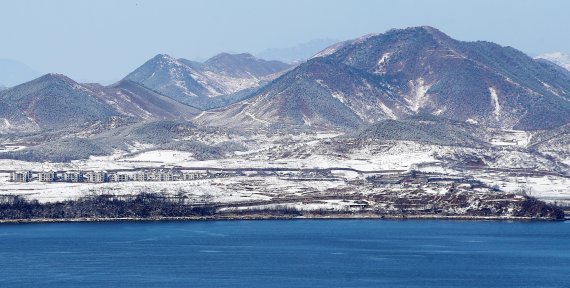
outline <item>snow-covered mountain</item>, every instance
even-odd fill
[[[65,76],[57,74],[48,74],[34,80],[0,92],[1,109],[0,114],[2,130],[28,131],[38,129],[56,129],[83,122],[93,121],[119,115],[113,108],[94,97],[82,86]]]
[[[526,194],[553,202],[570,203],[570,72],[548,60],[532,58],[513,48],[482,41],[466,42],[458,41],[431,27],[416,27],[373,34],[331,45],[298,66],[258,59],[248,54],[221,54],[201,63],[159,54],[117,83],[108,86],[79,83],[61,74],[48,74],[26,83],[0,91],[0,163],[4,172],[0,180],[13,195],[61,200],[63,187],[75,199],[81,191],[91,194],[102,189],[130,195],[153,190],[178,195],[188,188],[192,193],[184,192],[188,201],[199,200],[210,194],[248,206],[260,199],[279,200],[259,207],[283,206],[285,197],[294,196],[291,207],[321,207],[318,211],[369,211],[374,214],[387,207],[405,213],[397,206],[409,200],[411,211],[432,211],[444,217],[477,210],[483,215],[513,215],[513,207],[521,207]],[[8,171],[74,170],[136,173],[145,169],[163,171],[170,170],[204,170],[207,180],[185,182],[167,181],[111,183],[59,183],[52,185],[8,182]],[[443,198],[449,199],[444,210],[432,205]],[[318,196],[316,203],[306,202],[309,194]],[[506,194],[512,202],[500,202]]]
[[[159,54],[131,73],[122,81],[114,85],[80,84],[62,75],[49,74],[27,83],[0,92],[0,125],[4,131],[24,131],[62,127],[118,116],[141,120],[193,119],[198,125],[206,125],[249,128],[283,126],[307,127],[319,129],[353,129],[389,119],[405,119],[419,115],[431,115],[467,123],[497,128],[530,130],[551,128],[570,122],[570,73],[546,60],[536,60],[513,48],[482,41],[472,42],[456,41],[433,27],[415,27],[404,29],[396,29],[380,34],[373,34],[335,44],[325,49],[309,60],[293,68],[283,62],[261,60],[249,54],[220,54],[202,63]]]
[[[273,79],[291,66],[278,61],[268,61],[256,58],[249,54],[234,54],[222,53],[202,63],[183,59],[177,59],[165,54],[159,54],[128,75],[125,79],[135,82],[167,96],[179,102],[203,109],[211,108],[227,102],[211,99],[216,97],[227,98],[231,102],[232,97],[227,95],[234,95],[245,90],[255,88]],[[242,100],[238,96],[237,100]]]
[[[80,84],[63,75],[57,74],[48,74],[31,81],[0,92],[0,132],[22,132],[51,129],[60,129],[75,125],[79,125],[96,121],[102,121],[115,117],[131,118],[141,120],[180,119],[190,118],[198,113],[196,109],[175,101],[132,82],[124,81],[110,87],[106,87],[96,84]]]
[[[193,107],[183,104],[149,89],[129,80],[123,80],[115,84],[106,87],[98,84],[81,84],[88,88],[98,99],[110,105],[122,115],[141,120],[158,120],[181,119],[189,119],[198,114],[199,110]]]
[[[566,54],[559,52],[551,52],[553,53],[548,53],[540,55],[535,58],[540,59],[544,59],[552,62],[570,71],[570,56]]]
[[[491,127],[531,130],[558,126],[570,122],[570,76],[551,65],[536,60],[513,48],[482,41],[472,42],[456,41],[433,27],[415,27],[404,29],[394,29],[382,34],[372,34],[357,39],[336,44],[260,89],[249,99],[199,116],[196,121],[217,125],[263,126],[282,125],[299,125],[320,128],[352,128],[386,119],[400,119],[416,115],[429,114],[464,122],[475,123]]]

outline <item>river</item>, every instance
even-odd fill
[[[0,277],[3,287],[267,287],[570,287],[570,222],[531,222],[398,220],[277,220],[269,221],[108,222],[100,223],[0,224]]]

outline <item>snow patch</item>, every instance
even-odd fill
[[[309,117],[303,114],[303,120],[305,125],[310,126],[312,125],[311,121]]]
[[[496,120],[498,120],[501,112],[501,108],[499,103],[498,96],[496,89],[492,87],[489,87],[489,90],[492,102],[494,109],[493,113],[494,113]]]
[[[540,81],[543,86],[550,92],[559,97],[561,96],[552,86],[544,82]],[[565,99],[564,97],[563,99]]]
[[[466,120],[467,123],[474,124],[478,124],[478,121],[472,118],[470,118]]]
[[[375,72],[377,74],[385,74],[386,72],[386,64],[392,54],[393,53],[388,52],[386,53],[384,53],[379,60],[378,59],[377,66]]]
[[[193,160],[193,154],[188,152],[177,151],[171,150],[157,150],[153,151],[143,152],[131,157],[122,159],[119,161],[144,162],[159,162],[169,164],[175,164],[181,161],[189,160]]]
[[[447,110],[447,107],[443,107],[437,110],[432,114],[436,115],[441,115],[443,113]]]
[[[381,102],[379,102],[379,105],[381,109],[389,118],[393,119],[397,119],[397,117],[393,111],[383,103]]]
[[[332,92],[331,90],[331,96],[332,96],[338,100],[342,103],[345,103],[346,102],[346,98],[343,93],[337,92]]]
[[[421,77],[414,81],[410,80],[409,85],[411,89],[411,99],[405,99],[411,107],[410,108],[412,111],[417,112],[425,105],[428,99],[427,97],[427,92],[431,87],[430,85],[426,85],[424,79]]]
[[[256,116],[249,112],[244,113],[252,119],[258,122],[269,125],[272,124],[269,121],[263,120],[256,117]]]

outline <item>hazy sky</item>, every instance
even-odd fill
[[[72,0],[12,0],[0,0],[0,57],[20,61],[40,71],[62,73],[80,81],[105,81],[118,80],[156,54],[167,53],[173,56],[194,59],[206,58],[223,51],[256,53],[266,48],[287,47],[319,38],[348,39],[375,32],[383,32],[389,29],[423,25],[433,26],[459,40],[487,40],[515,47],[533,56],[544,52],[559,51],[570,54],[570,37],[568,37],[570,0],[477,0],[469,1],[447,0],[386,1],[372,0],[207,0],[202,1],[148,0],[100,0],[94,1]]]

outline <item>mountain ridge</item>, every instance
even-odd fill
[[[429,114],[460,121],[507,129],[535,130],[559,126],[570,121],[570,77],[548,65],[542,63],[511,47],[505,47],[486,41],[467,42],[455,40],[433,27],[424,26],[401,29],[393,29],[381,34],[372,34],[338,44],[324,50],[312,59],[276,79],[253,94],[247,101],[257,105],[235,105],[220,109],[220,117],[216,117],[215,113],[209,113],[201,122],[225,125],[236,123],[258,126],[262,123],[269,125],[277,123],[294,123],[310,126],[314,123],[331,128],[351,129],[356,121],[341,123],[333,121],[322,121],[323,114],[307,115],[303,124],[297,112],[288,112],[284,107],[299,104],[299,97],[305,98],[303,105],[310,104],[303,109],[316,112],[318,105],[338,106],[339,101],[349,109],[339,108],[334,111],[346,111],[334,117],[349,118],[351,114],[356,114],[362,123],[371,123],[383,119],[403,118],[421,114]],[[306,101],[310,96],[317,97],[323,101],[313,105]],[[268,95],[280,95],[275,101],[266,101]],[[281,111],[284,113],[267,113],[267,111]],[[319,64],[322,71],[314,70]],[[225,119],[229,115],[236,118]],[[346,77],[353,79],[346,81]]]
[[[33,80],[5,90],[0,91],[0,131],[9,132],[24,132],[51,129],[56,129],[119,117],[143,120],[188,119],[200,112],[195,108],[177,102],[167,97],[149,90],[135,83],[123,81],[111,86],[104,86],[97,84],[81,84],[62,74],[49,73]]]
[[[249,89],[253,89],[275,78],[281,72],[292,66],[278,61],[268,61],[257,58],[250,54],[245,53],[239,54],[221,53],[201,63],[184,59],[177,59],[165,54],[159,54],[146,62],[141,66],[126,76],[124,80],[130,80],[142,85],[169,97],[179,102],[203,109],[213,108],[209,100],[210,98],[225,97],[227,101],[231,102],[233,98],[226,96],[238,93]],[[226,101],[212,101],[223,103]]]
[[[197,124],[253,129],[264,127],[301,127],[319,130],[351,130],[386,120],[402,120],[420,115],[431,115],[456,121],[503,129],[536,130],[553,128],[570,122],[570,73],[546,60],[536,60],[516,49],[485,41],[464,42],[456,40],[433,27],[422,26],[402,29],[391,29],[384,33],[369,34],[329,46],[304,63],[294,66],[277,61],[267,61],[246,53],[237,54],[221,53],[203,62],[175,58],[166,54],[158,54],[114,85],[80,84],[61,74],[47,74],[32,81],[0,91],[0,130],[5,131],[56,128],[116,116],[142,120],[193,119]]]

